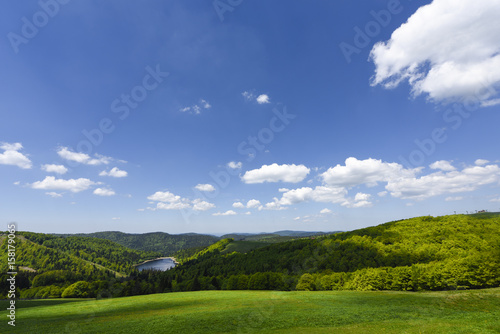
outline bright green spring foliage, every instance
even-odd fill
[[[376,226],[314,239],[305,239],[275,244],[253,250],[245,254],[238,253],[222,254],[210,252],[165,274],[175,280],[176,291],[183,290],[196,275],[201,283],[205,280],[199,276],[207,277],[206,288],[210,289],[216,286],[209,282],[209,277],[217,277],[220,288],[242,289],[246,280],[259,272],[271,277],[278,273],[284,282],[285,289],[312,290],[433,290],[483,288],[500,286],[500,216],[497,212],[472,215],[457,215],[438,217],[427,216],[392,222]],[[276,289],[276,284],[267,284],[267,289]]]
[[[202,258],[203,256],[208,254],[212,255],[214,254],[218,254],[224,250],[228,245],[234,241],[234,239],[230,238],[226,238],[228,239],[223,239],[201,250],[185,260],[184,262],[195,260]]]

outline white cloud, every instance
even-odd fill
[[[2,142],[4,143],[0,143],[0,149],[4,150],[4,152],[0,154],[0,164],[7,165],[11,165],[16,166],[23,169],[28,169],[32,168],[32,163],[29,158],[25,155],[19,152],[23,147],[21,143],[13,143],[13,144]]]
[[[169,210],[177,210],[191,208],[196,211],[206,211],[216,207],[213,203],[210,203],[201,199],[196,199],[192,201],[186,198],[183,198],[168,191],[163,192],[159,191],[154,194],[147,197],[153,205],[156,201],[156,209]]]
[[[296,204],[307,201],[312,201],[326,203],[340,203],[344,202],[347,191],[345,188],[341,187],[318,186],[313,189],[309,187],[304,187],[296,189],[290,190],[287,192],[283,193],[282,198],[278,202],[279,205],[291,205]]]
[[[485,165],[489,163],[489,161],[484,159],[478,159],[475,161],[475,165],[481,166]]]
[[[425,175],[416,176],[424,172],[424,168],[406,169],[401,164],[384,162],[374,159],[358,160],[354,158],[347,158],[345,166],[337,165],[320,175],[324,181],[324,185],[313,187],[303,187],[294,189],[280,188],[281,198],[274,198],[271,202],[258,206],[259,210],[284,210],[289,206],[309,201],[313,202],[338,204],[350,208],[373,207],[372,195],[358,191],[354,197],[347,197],[350,187],[365,185],[369,187],[382,183],[386,189],[377,193],[380,198],[389,194],[393,197],[403,199],[422,200],[435,196],[473,191],[485,185],[496,184],[500,185],[500,169],[499,165],[469,166],[459,171],[447,161],[437,161],[430,166],[436,170]],[[445,200],[461,200],[461,197],[449,197]],[[243,203],[239,202],[233,207],[244,207]],[[257,175],[255,179],[264,180],[267,175],[259,179],[261,175]]]
[[[265,104],[270,103],[270,99],[268,95],[266,94],[263,94],[259,95],[256,99],[257,103],[260,104]]]
[[[253,208],[257,208],[261,206],[261,202],[259,200],[253,199],[247,202],[246,208],[253,209]]]
[[[355,196],[354,201],[348,200],[347,200],[340,205],[350,208],[372,207],[372,202],[370,202],[371,196],[370,194],[362,193],[357,193]]]
[[[202,98],[200,102],[202,106],[205,109],[210,109],[211,107],[210,103],[207,101],[203,99]]]
[[[108,176],[118,178],[126,177],[129,174],[125,171],[121,170],[116,167],[113,167],[109,172],[107,171],[103,171],[99,173],[99,176]]]
[[[18,151],[22,149],[23,147],[21,143],[15,143],[11,144],[9,143],[4,142],[0,143],[0,149],[2,149],[8,151]]]
[[[69,170],[63,165],[49,164],[45,164],[41,166],[41,169],[47,172],[51,172],[59,174],[64,174]]]
[[[210,184],[199,184],[195,186],[195,190],[196,189],[200,191],[207,192],[212,192],[216,190],[214,186]]]
[[[236,162],[232,161],[228,163],[227,166],[232,169],[241,169],[242,167],[242,162]]]
[[[66,180],[64,179],[57,179],[53,176],[47,176],[44,180],[35,182],[30,186],[34,189],[55,190],[66,190],[75,193],[81,192],[86,190],[97,183],[85,178],[73,179]]]
[[[246,91],[245,90],[242,94],[245,99],[247,100],[251,100],[255,98],[255,95],[253,93]]]
[[[111,190],[113,189],[105,188],[96,188],[93,193],[96,195],[101,196],[111,196],[115,195],[115,191]]]
[[[206,211],[216,207],[215,206],[213,203],[211,203],[207,202],[200,199],[195,199],[193,202],[193,210],[198,211]]]
[[[63,196],[62,194],[55,192],[46,192],[45,194],[53,198],[59,198]]]
[[[278,211],[281,210],[285,210],[288,208],[283,206],[282,206],[277,198],[275,198],[274,197],[273,202],[266,203],[265,205],[259,207],[259,210],[274,210]]]
[[[286,182],[297,183],[304,180],[309,173],[310,169],[303,165],[294,165],[296,164],[288,165],[279,165],[275,163],[271,165],[263,165],[261,168],[248,171],[240,178],[247,184],[270,182],[277,182],[281,181]]]
[[[407,80],[412,88],[412,93],[416,96],[424,94],[434,101],[460,101],[468,97],[476,96],[487,106],[500,103],[495,87],[500,83],[500,34],[497,33],[499,29],[500,2],[487,0],[468,1],[464,0],[434,0],[431,4],[421,7],[409,18],[407,22],[394,31],[389,41],[377,43],[372,50],[370,56],[376,67],[371,84],[392,88]]]
[[[301,217],[299,216],[292,219],[296,221],[301,219]]]
[[[119,220],[122,218],[118,217],[113,217],[112,220]]]
[[[325,208],[321,210],[320,213],[321,214],[329,214],[333,212],[329,209],[327,208],[326,208]]]
[[[225,212],[218,212],[211,215],[215,216],[226,216],[237,215],[237,213],[236,212],[232,210],[229,210]]]
[[[245,208],[245,205],[243,203],[239,202],[236,202],[231,205],[235,208],[237,208],[241,209]]]
[[[370,194],[362,193],[357,193],[355,196],[355,200],[356,202],[361,201],[368,201],[371,197],[371,195]]]
[[[12,184],[16,185],[20,185],[20,181],[17,181]]]
[[[90,165],[96,165],[109,164],[113,160],[112,158],[97,154],[94,154],[95,158],[91,158],[88,154],[70,151],[67,147],[61,147],[57,152],[59,156],[63,159],[80,163]]]
[[[490,200],[490,202],[500,202],[500,196],[499,198],[495,198]]]
[[[452,171],[456,170],[456,168],[452,166],[450,162],[444,160],[440,160],[433,163],[429,166],[432,169],[438,169],[444,171]]]
[[[157,209],[170,210],[174,210],[183,209],[191,207],[191,205],[187,199],[181,198],[181,196],[175,195],[169,191],[163,192],[159,191],[152,195],[147,197],[149,200],[157,202]]]
[[[181,197],[172,193],[167,191],[165,192],[164,192],[159,191],[154,194],[150,196],[147,197],[148,200],[159,202],[175,202],[180,200],[182,198]]]
[[[185,202],[168,202],[166,203],[162,202],[158,202],[157,205],[156,209],[167,210],[178,210],[190,208],[191,206],[189,203]]]
[[[484,167],[480,166],[467,167],[461,171],[451,171],[446,173],[441,171],[423,176],[419,178],[403,178],[391,181],[387,184],[386,189],[391,192],[392,196],[405,199],[409,199],[422,200],[427,198],[444,194],[473,191],[484,185],[500,182],[500,168],[496,165],[489,165]]]
[[[196,114],[197,115],[202,113],[200,112],[204,109],[209,109],[212,107],[210,103],[206,100],[204,99],[200,99],[199,103],[192,106],[190,106],[179,109],[179,111],[184,112],[188,112],[192,114]]]
[[[444,200],[447,201],[458,201],[463,200],[463,197],[459,196],[457,197],[448,197]]]
[[[321,175],[325,183],[332,186],[349,187],[365,184],[369,186],[375,185],[379,182],[385,182],[402,177],[414,176],[419,170],[419,169],[410,170],[397,163],[387,163],[380,160],[373,159],[359,160],[353,157],[351,157],[345,160],[345,166],[338,165],[329,169]]]
[[[342,206],[345,206],[349,208],[356,208],[367,207],[371,207],[372,205],[373,204],[369,201],[365,201],[351,202],[347,201],[343,203],[342,202]]]

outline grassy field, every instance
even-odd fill
[[[0,333],[254,333],[411,333],[482,333],[500,333],[500,288],[484,290],[415,293],[401,292],[292,292],[258,291],[207,291],[161,294],[101,300],[49,300],[17,301],[16,328],[7,325],[6,311],[1,311]],[[5,300],[0,302],[1,309],[5,310],[7,304]]]

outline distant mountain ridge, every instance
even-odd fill
[[[86,234],[58,234],[58,236],[68,237],[70,236],[91,237],[109,240],[129,248],[141,251],[151,252],[156,252],[160,253],[164,256],[169,256],[182,249],[197,247],[207,247],[221,239],[215,236],[192,233],[180,234],[176,235],[163,232],[153,232],[141,234],[132,234],[115,231],[108,231],[106,232],[98,232]]]
[[[195,233],[171,234],[165,232],[131,233],[126,233],[118,231],[109,231],[89,233],[65,234],[52,234],[52,235],[64,237],[90,237],[108,240],[129,248],[136,250],[148,252],[158,252],[165,256],[171,256],[180,251],[193,248],[202,248],[207,247],[223,239],[230,238],[241,241],[259,241],[272,243],[288,241],[296,238],[309,237],[339,233],[337,232],[322,232],[300,231],[283,230],[271,233],[236,233],[226,234],[220,237],[212,235]]]
[[[339,233],[342,231],[323,232],[305,231],[301,231],[283,230],[270,233],[232,233],[221,236],[221,239],[228,238],[232,238],[236,240],[243,241],[252,241],[277,242],[281,242],[288,241],[293,239],[326,235]]]

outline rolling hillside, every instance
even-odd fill
[[[98,300],[79,300],[69,299],[18,301],[18,320],[15,328],[8,325],[6,320],[0,322],[0,332],[5,333],[214,333],[384,333],[392,334],[409,333],[446,333],[491,334],[500,332],[500,289],[435,292],[426,293],[329,291],[325,292],[239,291],[210,291],[140,296]],[[6,301],[0,301],[1,315],[5,319]]]
[[[304,239],[274,244],[252,250],[244,254],[240,253],[222,254],[223,249],[206,252],[165,274],[173,280],[175,291],[190,290],[195,279],[197,288],[208,289],[216,288],[216,283],[222,288],[228,289],[343,290],[434,290],[494,287],[500,285],[500,214],[485,213],[484,214],[435,217],[427,216],[392,222],[372,227],[310,239]]]

